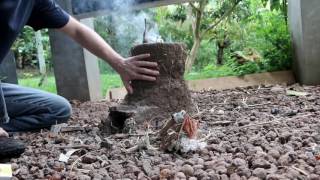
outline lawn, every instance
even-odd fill
[[[43,90],[54,93],[57,93],[56,88],[55,78],[53,76],[49,76],[42,86],[39,87],[38,85],[40,81],[40,77],[28,77],[20,78],[19,80],[19,84],[23,86],[35,88]],[[120,78],[118,75],[110,74],[102,74],[101,77],[102,87],[102,91],[103,95],[107,93],[106,92],[108,89],[120,87],[122,86],[122,83]]]
[[[55,78],[51,74],[47,79],[43,84],[43,85],[39,87],[38,85],[40,81],[40,77],[38,76],[28,76],[20,77],[19,80],[19,84],[23,86],[35,88],[43,90],[54,93],[57,93],[56,89]],[[119,75],[113,74],[102,74],[101,76],[102,88],[102,92],[104,96],[108,90],[112,88],[116,88],[121,87],[123,86]],[[185,76],[185,79],[188,80],[204,79],[218,77],[224,76],[233,75],[230,71],[220,70],[216,70],[218,71],[212,71],[212,73],[193,72]]]

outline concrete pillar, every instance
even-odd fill
[[[308,85],[320,85],[320,0],[289,0],[289,21],[293,44],[295,58],[294,59],[294,71],[297,79],[300,83]]]
[[[0,73],[1,81],[7,83],[18,84],[18,80],[17,76],[16,67],[15,59],[14,55],[12,51],[10,51],[4,59],[0,67]]]
[[[53,59],[54,71],[55,76],[56,80],[57,90],[58,94],[70,100],[93,101],[102,99],[102,98],[99,67],[97,58],[89,52],[85,50],[79,45],[74,41],[62,33],[54,30],[49,32],[50,36],[50,40]],[[81,20],[81,22],[88,26],[94,28],[93,19],[89,18]]]

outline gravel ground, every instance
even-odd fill
[[[200,113],[196,117],[200,122],[200,128],[201,134],[207,137],[208,146],[204,149],[194,152],[185,154],[164,152],[152,149],[148,150],[127,151],[138,143],[143,131],[132,134],[118,134],[107,137],[100,136],[100,132],[98,126],[101,120],[107,117],[107,110],[111,103],[107,102],[87,103],[82,104],[73,103],[74,113],[69,124],[82,126],[84,131],[78,131],[55,134],[46,130],[39,133],[18,134],[16,137],[26,141],[28,145],[25,153],[18,159],[11,160],[14,172],[15,179],[49,179],[53,180],[68,179],[79,179],[83,180],[90,179],[155,179],[224,180],[251,180],[266,179],[270,180],[291,179],[320,179],[320,164],[314,155],[312,149],[320,140],[319,115],[320,101],[319,97],[320,87],[277,86],[273,87],[261,87],[239,88],[231,90],[197,92],[193,93],[193,97],[199,108]],[[68,163],[58,161],[60,153],[65,153],[71,149],[79,149],[70,158]],[[309,92],[308,96],[288,96],[285,90],[289,88],[298,91]],[[149,133],[151,144],[154,148],[159,148],[159,140],[154,134]]]

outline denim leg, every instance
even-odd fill
[[[60,96],[42,91],[30,88],[23,87],[16,85],[12,84],[2,83],[2,87],[4,96],[6,102],[8,114],[10,118],[10,122],[7,124],[3,124],[0,126],[6,130],[6,131],[11,132],[27,131],[36,130],[44,128],[48,128],[52,125],[67,122],[67,121],[71,115],[71,106],[69,102],[64,98]]]

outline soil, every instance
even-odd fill
[[[195,112],[196,108],[191,98],[191,95],[184,79],[184,68],[187,55],[186,49],[183,44],[175,43],[152,43],[150,44],[145,44],[139,45],[133,48],[131,53],[133,56],[150,53],[150,57],[147,61],[157,62],[158,64],[160,74],[155,82],[137,81],[132,81],[132,86],[134,90],[134,94],[128,94],[122,103],[110,109],[110,117],[103,122],[102,129],[106,134],[111,134],[117,132],[122,132],[123,129],[131,129],[135,130],[137,128],[127,126],[125,121],[130,118],[131,118],[136,127],[143,124],[147,121],[161,126],[163,123],[163,119],[167,119],[175,112],[185,110],[191,113]],[[116,126],[116,129],[110,128]]]
[[[320,143],[319,124],[320,94],[320,87],[303,87],[295,86],[289,87],[277,86],[275,87],[261,87],[239,88],[231,90],[195,92],[191,94],[200,110],[196,118],[200,120],[200,130],[206,138],[208,145],[205,149],[190,153],[184,154],[178,152],[174,153],[168,153],[153,149],[132,151],[127,151],[138,143],[144,134],[144,128],[134,134],[116,134],[106,137],[100,135],[99,124],[108,114],[107,108],[113,105],[109,102],[87,103],[82,104],[73,103],[74,113],[69,123],[71,125],[78,125],[85,127],[83,131],[54,134],[45,129],[39,133],[24,133],[14,136],[27,142],[27,150],[20,158],[11,160],[15,179],[89,179],[165,179],[244,180],[266,179],[270,180],[291,179],[320,179],[320,161],[316,160],[311,150],[313,143]],[[72,146],[80,149],[73,154],[67,163],[57,161],[60,153],[65,153]],[[309,92],[308,96],[288,96],[285,91],[287,87],[295,90]],[[154,133],[149,132],[150,144],[155,148],[159,148],[159,140]]]

